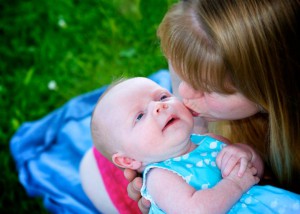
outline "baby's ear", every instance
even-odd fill
[[[113,153],[112,159],[113,163],[118,166],[122,168],[127,168],[135,170],[139,169],[142,165],[142,162],[136,160],[129,157],[127,157],[119,153],[115,153],[114,155]]]

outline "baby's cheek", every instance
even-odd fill
[[[192,100],[190,99],[184,99],[183,102],[186,107],[192,111],[193,114],[193,112],[195,113],[199,113],[201,110],[200,100],[196,99],[198,100],[194,99]]]

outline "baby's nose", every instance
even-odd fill
[[[168,109],[168,107],[169,107],[167,103],[159,102],[157,102],[154,109],[154,113],[156,114],[160,113],[164,110]]]

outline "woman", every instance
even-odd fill
[[[295,0],[286,1],[282,0],[251,0],[241,1],[219,0],[186,0],[175,4],[167,13],[159,27],[158,34],[161,41],[161,46],[171,68],[183,81],[179,87],[179,93],[188,107],[198,116],[209,122],[219,121],[215,123],[210,123],[210,130],[228,138],[233,142],[242,142],[250,145],[258,151],[264,159],[267,169],[266,176],[271,177],[273,182],[284,188],[300,193],[300,189],[297,183],[300,177],[300,151],[299,74],[299,44],[298,40],[299,26],[297,19],[299,15],[299,1]],[[136,178],[129,186],[128,192],[131,198],[139,199],[138,191],[140,184],[140,179]],[[125,171],[125,175],[130,182],[135,176],[132,171]]]

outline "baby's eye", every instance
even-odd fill
[[[167,99],[169,96],[164,94],[164,95],[161,96],[160,101]]]
[[[145,114],[141,113],[137,116],[136,121],[136,122],[140,121],[144,115]]]

